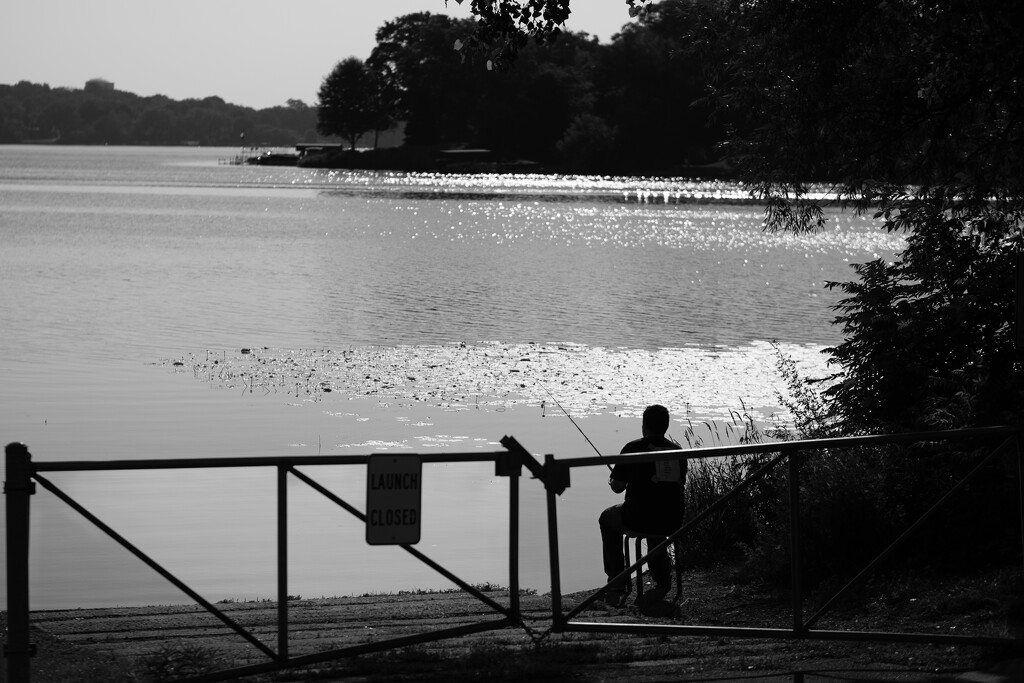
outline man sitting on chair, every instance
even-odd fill
[[[609,581],[624,570],[623,535],[647,537],[652,547],[681,526],[684,518],[684,490],[686,471],[686,459],[654,462],[616,464],[611,473],[609,485],[614,493],[626,492],[624,502],[605,509],[600,516],[599,523],[602,537],[604,570]],[[621,454],[681,449],[680,445],[666,437],[670,419],[668,410],[662,405],[651,405],[644,410],[642,424],[642,438],[629,442],[623,447]],[[671,584],[671,567],[668,554],[664,550],[648,558],[651,572],[658,588],[667,590]],[[610,598],[620,597],[629,590],[628,581],[610,588]]]

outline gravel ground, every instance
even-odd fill
[[[506,627],[416,644],[409,647],[314,664],[302,670],[263,675],[244,680],[277,681],[575,680],[580,681],[856,681],[1024,681],[1024,669],[1008,648],[830,640],[798,640],[710,635],[630,634],[598,631],[551,633],[551,596],[522,595],[523,627]],[[134,681],[186,661],[215,670],[265,663],[267,659],[257,648],[195,605],[34,612],[32,619],[39,655],[33,660],[32,681]],[[461,591],[354,596],[289,602],[289,647],[292,658],[358,646],[372,649],[375,642],[496,620],[502,614],[470,595]],[[1007,636],[1008,583],[1004,572],[950,582],[935,580],[925,590],[919,581],[890,581],[865,592],[818,624],[816,628]],[[683,596],[650,594],[639,604],[634,593],[621,606],[594,601],[574,621],[613,625],[630,624],[732,626],[785,628],[792,619],[786,597],[754,586],[732,583],[722,573],[690,572],[685,575]],[[272,649],[277,650],[277,605],[269,602],[221,603],[218,608]],[[509,596],[499,589],[484,592],[498,605],[507,606]],[[589,592],[564,597],[565,611],[579,604]]]

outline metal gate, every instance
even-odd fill
[[[505,607],[409,545],[402,548],[496,612],[497,619],[297,657],[289,652],[288,623],[287,481],[293,476],[364,523],[367,516],[299,469],[304,466],[366,464],[371,456],[312,456],[82,462],[33,462],[26,446],[15,442],[6,447],[7,477],[6,483],[8,588],[8,638],[6,650],[10,680],[29,682],[32,646],[29,640],[29,569],[28,554],[30,501],[38,483],[160,574],[264,654],[268,662],[190,679],[196,681],[216,681],[508,627],[524,627],[519,606],[519,479],[523,466],[546,487],[549,556],[551,579],[551,624],[545,634],[577,631],[679,636],[708,636],[779,639],[876,641],[995,646],[1013,645],[1011,639],[931,633],[904,633],[819,629],[814,626],[832,607],[911,537],[983,470],[1001,457],[1014,458],[1018,487],[1024,502],[1024,483],[1018,430],[1009,426],[924,433],[796,441],[652,453],[563,459],[547,454],[543,466],[512,437],[501,439],[505,452],[421,455],[423,462],[494,462],[496,476],[509,477],[509,605]],[[48,472],[237,467],[269,467],[277,470],[277,606],[278,642],[275,650],[245,629],[97,518],[43,475]],[[788,467],[791,554],[792,625],[788,628],[710,626],[667,623],[606,623],[576,619],[613,584],[645,563],[650,555],[681,539],[763,477],[784,464]],[[963,442],[991,445],[964,476],[948,492],[809,617],[805,617],[803,583],[801,579],[800,460],[807,452],[921,442]],[[691,460],[737,455],[761,455],[765,460],[740,483],[609,582],[565,613],[562,606],[557,511],[557,499],[571,484],[571,469],[624,462],[646,462],[684,458]],[[1024,504],[1019,525],[1024,542]]]
[[[545,459],[552,590],[552,629],[556,632],[598,632],[658,635],[743,637],[791,639],[818,639],[1002,646],[1014,644],[1012,639],[929,633],[903,633],[815,629],[815,624],[847,594],[899,548],[982,471],[1000,457],[1012,457],[1016,463],[1018,488],[1022,496],[1020,530],[1024,542],[1024,481],[1021,476],[1022,456],[1017,429],[1009,426],[960,430],[781,442],[687,450],[557,460],[553,455]],[[614,584],[627,577],[645,563],[651,554],[664,550],[678,539],[684,539],[694,528],[783,463],[788,465],[791,549],[790,554],[792,624],[790,628],[736,627],[675,624],[626,623],[606,623],[574,620]],[[876,447],[893,444],[956,442],[995,443],[948,492],[810,616],[805,618],[803,584],[801,579],[800,458],[809,451],[824,451],[854,447]],[[570,484],[570,472],[573,468],[612,465],[619,462],[648,462],[684,458],[691,460],[734,455],[762,455],[768,459],[740,483],[634,562],[621,573],[567,612],[563,612],[558,547],[557,498]]]
[[[494,462],[496,476],[509,478],[509,606],[502,605],[407,543],[400,547],[493,610],[496,619],[295,657],[289,652],[288,526],[288,506],[287,483],[290,477],[296,478],[365,524],[366,515],[299,469],[304,466],[345,465],[367,465],[371,456],[311,456],[153,460],[34,462],[25,444],[13,443],[6,446],[6,498],[8,609],[8,637],[5,651],[8,661],[9,681],[30,682],[30,659],[36,650],[29,637],[29,537],[30,501],[39,484],[191,598],[264,655],[266,663],[231,669],[191,680],[214,681],[262,673],[496,629],[522,626],[519,599],[519,479],[523,463],[537,474],[539,465],[511,436],[502,439],[504,451],[477,453],[422,454],[423,463]],[[233,468],[276,468],[277,558],[277,641],[275,649],[257,637],[130,542],[53,483],[43,473],[62,472]]]

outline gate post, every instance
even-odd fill
[[[4,483],[4,493],[6,497],[6,526],[8,625],[8,633],[4,651],[7,661],[8,681],[30,682],[30,658],[34,653],[34,647],[29,641],[29,542],[30,496],[35,492],[35,485],[31,478],[31,455],[23,443],[11,443],[6,446],[6,479]]]
[[[515,626],[522,626],[519,575],[519,524],[521,460],[518,453],[510,452],[496,462],[496,476],[509,476],[509,590],[510,610]]]
[[[800,521],[800,479],[799,475],[800,453],[795,451],[789,455],[789,481],[790,525],[791,545],[790,549],[791,561],[791,580],[793,619],[793,630],[795,634],[801,634],[806,631],[803,619],[802,573],[802,533]]]
[[[1021,549],[1024,550],[1024,448],[1022,448],[1021,433],[1019,429],[1015,437],[1018,486],[1019,528],[1019,532],[1022,542]]]

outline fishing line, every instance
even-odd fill
[[[558,408],[559,408],[576,428],[588,443],[600,457],[604,457],[600,451],[593,443],[585,433],[579,426],[570,414],[559,402],[543,383],[538,382]],[[612,471],[612,467],[606,463],[607,468]]]

